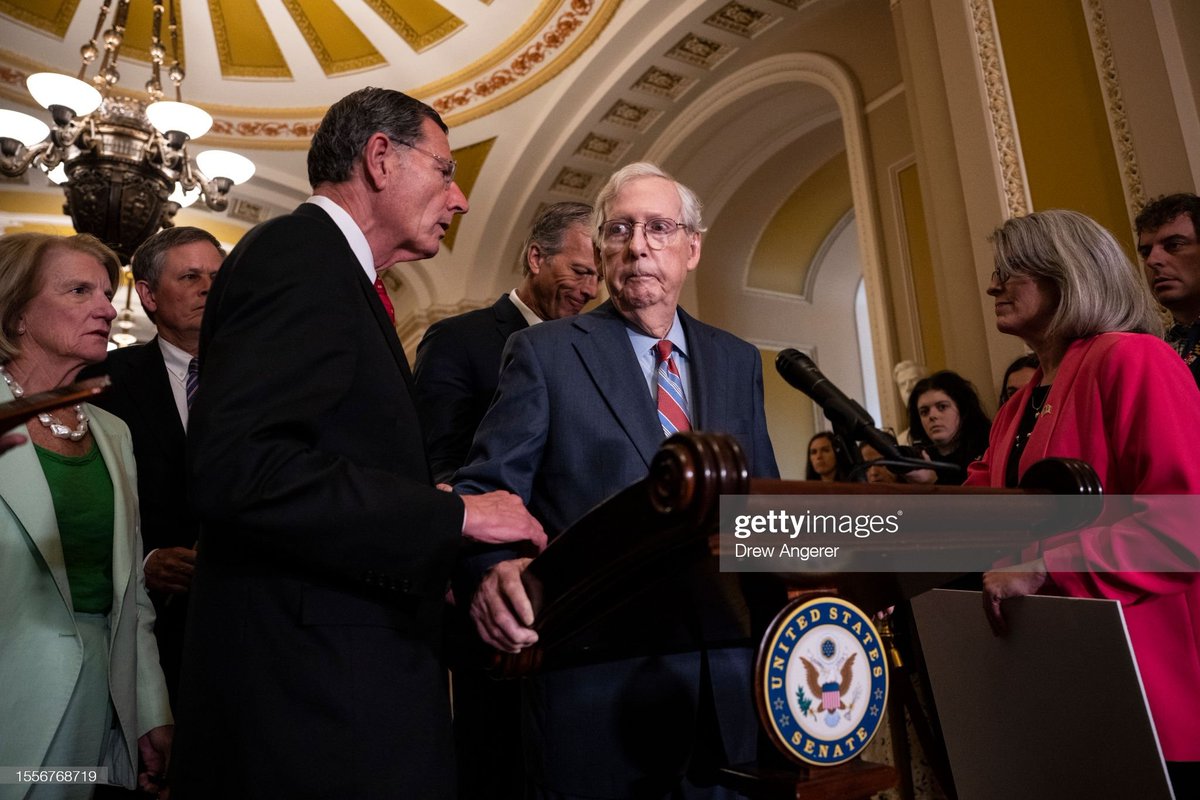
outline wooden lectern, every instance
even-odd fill
[[[669,437],[656,455],[646,478],[611,497],[562,533],[527,568],[522,578],[534,608],[538,644],[519,653],[498,655],[495,668],[500,677],[517,677],[560,667],[657,652],[653,619],[646,598],[665,570],[678,570],[683,563],[717,558],[720,499],[722,495],[907,494],[971,494],[1022,493],[1026,491],[937,486],[831,483],[750,479],[741,446],[730,436],[693,432]],[[855,760],[839,766],[815,767],[786,761],[780,756],[760,765],[738,765],[721,771],[721,782],[752,797],[821,800],[865,798],[896,784],[894,768]],[[786,576],[787,597],[779,591],[772,614],[790,597],[828,595],[845,598],[870,615],[944,583],[956,576],[944,573],[895,575],[873,573],[803,574]],[[1082,462],[1056,460],[1034,465],[1023,488],[1032,482],[1054,493],[1100,494],[1094,473]],[[594,635],[615,619],[623,621],[621,642]],[[972,535],[975,548],[991,534]],[[903,713],[894,708],[893,719],[903,724]],[[698,650],[708,643],[698,640],[691,643]]]

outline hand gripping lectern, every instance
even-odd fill
[[[691,650],[727,643],[733,627],[760,644],[753,696],[763,730],[778,752],[763,746],[758,763],[721,769],[719,781],[752,797],[815,800],[868,797],[897,783],[894,768],[865,762],[857,756],[877,727],[884,703],[890,704],[897,763],[907,762],[902,703],[918,718],[907,675],[888,692],[888,673],[899,673],[886,620],[874,615],[955,577],[945,572],[864,572],[729,574],[718,569],[721,498],[754,495],[912,495],[1100,494],[1094,473],[1082,462],[1055,459],[1034,466],[1020,490],[750,479],[741,447],[727,435],[693,432],[670,437],[661,447],[646,478],[606,500],[553,540],[521,577],[534,607],[538,644],[516,655],[497,655],[495,667],[500,677],[518,677],[546,670],[625,657]],[[980,524],[970,531],[970,548],[999,548],[1012,543],[1011,526]],[[947,793],[954,795],[942,749],[919,719],[916,730]],[[683,598],[661,589],[674,575],[699,571],[709,584]],[[939,537],[936,548],[953,550],[963,536]],[[1041,519],[1017,520],[1030,531]],[[742,618],[731,621],[730,608],[735,606]],[[929,547],[927,539],[907,546]]]

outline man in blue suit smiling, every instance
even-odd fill
[[[703,229],[697,196],[653,164],[637,163],[614,173],[596,201],[591,232],[611,300],[589,313],[513,333],[507,344],[496,400],[478,430],[467,466],[454,477],[456,491],[467,494],[502,489],[518,493],[552,539],[602,500],[646,476],[652,458],[667,434],[694,429],[734,434],[746,451],[752,476],[776,477],[778,472],[764,417],[760,355],[752,345],[692,318],[677,305],[686,276],[699,265]],[[734,576],[721,576],[713,563],[697,563],[666,577],[655,589],[668,612],[655,622],[666,655],[622,659],[546,672],[524,684],[525,762],[533,796],[543,798],[722,798],[734,795],[711,784],[713,766],[752,760],[756,736],[746,605]],[[481,580],[471,602],[480,637],[496,648],[513,653],[534,643],[533,613],[519,578],[528,561],[509,551],[499,564],[495,553],[474,560]]]

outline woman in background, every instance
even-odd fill
[[[848,481],[851,468],[849,460],[833,435],[827,432],[819,432],[812,437],[808,445],[808,460],[805,479],[812,481]]]
[[[909,422],[913,444],[922,450],[933,460],[955,464],[960,471],[953,474],[940,473],[936,482],[944,484],[961,484],[965,478],[967,465],[982,455],[987,445],[991,423],[982,409],[978,395],[971,384],[955,372],[943,370],[919,381],[910,395],[908,406]]]
[[[1001,406],[1021,388],[1031,380],[1039,365],[1037,354],[1025,354],[1015,359],[1007,368],[1002,379],[999,400]]]
[[[1031,381],[1000,408],[985,456],[970,467],[968,485],[1015,487],[1028,467],[1047,456],[1081,459],[1094,467],[1106,495],[1200,495],[1200,392],[1179,355],[1159,338],[1163,326],[1146,286],[1111,234],[1091,219],[1073,211],[1050,210],[1008,220],[993,235],[995,270],[987,293],[994,298],[998,330],[1021,338],[1037,355],[1041,365]],[[1143,501],[1140,512],[1040,541],[1018,567],[984,574],[984,610],[995,631],[1004,632],[1003,601],[1009,597],[1038,593],[1119,600],[1176,797],[1200,797],[1200,537],[1193,519],[1147,519],[1154,506]]]
[[[171,716],[152,629],[154,614],[144,588],[131,437],[125,424],[104,410],[83,403],[34,416],[20,431],[28,440],[0,456],[0,682],[0,765],[37,767],[105,766],[111,783],[158,792],[172,738]],[[0,403],[70,384],[83,366],[104,360],[110,327],[116,313],[111,301],[120,266],[115,254],[92,236],[57,237],[38,232],[0,237]],[[0,784],[0,798],[91,798],[93,785]]]

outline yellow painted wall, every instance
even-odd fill
[[[454,150],[452,154],[457,164],[455,181],[468,199],[496,140],[494,137],[487,140]],[[444,238],[443,243],[447,249],[453,250],[460,224],[461,216],[456,214]]]
[[[813,403],[808,397],[785,382],[774,366],[779,350],[763,349],[760,352],[763,362],[764,402],[770,436],[781,475],[785,479],[804,479],[806,468],[806,449],[808,441],[815,432],[814,428]]]
[[[853,206],[846,153],[842,151],[819,168],[793,192],[768,224],[753,254],[747,279],[749,287],[798,295],[802,295],[808,272],[819,249],[835,226]]]
[[[1102,91],[1097,74],[1082,4],[1060,0],[994,0],[994,7],[1029,186],[1034,209],[1067,208],[1087,213],[1113,232],[1128,248],[1132,246],[1131,224],[1125,205],[1118,164],[1106,117]]]

